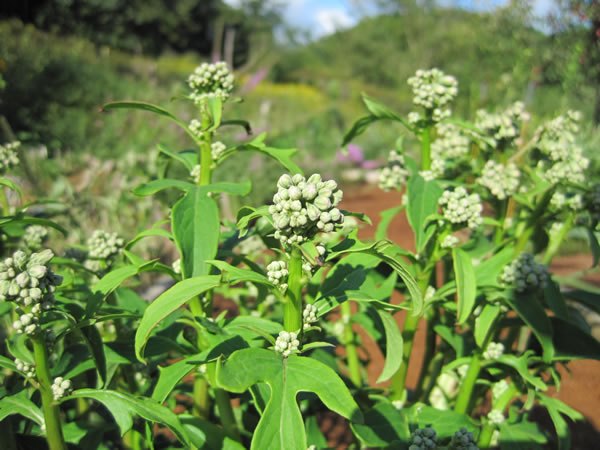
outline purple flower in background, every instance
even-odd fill
[[[261,68],[254,74],[252,76],[244,85],[241,90],[241,94],[245,94],[256,88],[256,86],[266,78],[268,74],[268,68]]]
[[[354,144],[349,144],[347,148],[347,154],[350,161],[359,164],[363,162],[364,160],[364,155],[362,150],[358,145]]]
[[[364,169],[368,170],[372,170],[376,169],[380,167],[381,163],[375,160],[366,160],[362,162],[361,167]]]

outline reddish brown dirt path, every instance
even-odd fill
[[[575,361],[569,364],[569,371],[563,370],[563,377],[561,390],[556,396],[582,413],[596,430],[600,430],[600,411],[598,407],[600,403],[600,361]],[[342,206],[346,210],[365,213],[372,219],[374,225],[361,228],[360,238],[371,238],[380,219],[379,212],[399,205],[402,197],[398,192],[385,193],[373,186],[349,186],[344,189],[345,197]],[[590,267],[591,255],[572,255],[559,258],[552,267],[553,273],[564,275]],[[389,229],[389,237],[401,246],[410,250],[414,249],[412,233],[405,216],[401,215],[392,222]],[[414,370],[409,370],[407,383],[409,387],[414,387],[421,363],[424,346],[424,327],[420,327],[416,335],[415,346],[410,366]],[[376,361],[369,368],[369,382],[374,383],[381,369],[383,359],[376,346],[369,346],[368,350],[375,353],[369,356]],[[404,320],[402,314],[398,314],[397,319],[400,323]],[[587,448],[578,445],[572,448]]]

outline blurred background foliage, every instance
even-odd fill
[[[472,118],[478,108],[498,110],[517,100],[523,100],[534,117],[531,127],[570,108],[581,110],[586,118],[583,143],[592,159],[600,142],[600,13],[597,0],[555,0],[552,17],[534,17],[532,2],[517,0],[483,12],[428,0],[355,0],[349,3],[375,10],[354,25],[317,39],[283,21],[286,2],[273,0],[221,1],[217,0],[4,0],[0,5],[0,90],[0,141],[10,140],[15,136],[27,144],[27,176],[35,191],[80,203],[84,209],[105,208],[109,212],[102,218],[86,212],[78,218],[133,233],[139,213],[113,218],[126,205],[135,211],[129,191],[139,181],[157,175],[156,143],[178,150],[190,145],[181,131],[144,113],[101,113],[101,104],[114,99],[137,99],[163,105],[186,120],[194,118],[194,111],[176,98],[186,92],[185,77],[203,60],[224,60],[236,69],[237,93],[245,102],[228,105],[228,117],[249,119],[256,133],[267,131],[272,146],[298,147],[300,163],[309,171],[317,168],[328,175],[341,169],[335,157],[345,131],[363,112],[360,95],[363,91],[404,113],[411,109],[411,96],[405,80],[419,68],[437,67],[459,78],[460,95],[454,109],[458,117]],[[270,187],[277,174],[266,160],[254,157],[228,162],[220,177],[227,179],[252,178],[256,184],[251,203],[264,202],[272,193]],[[357,140],[366,159],[383,160],[402,130],[384,123]],[[238,133],[223,134],[220,138],[230,145],[246,138]]]

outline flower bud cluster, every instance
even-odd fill
[[[18,370],[23,373],[24,373],[27,378],[34,378],[36,375],[35,366],[27,363],[19,359],[15,359],[15,365],[17,369]]]
[[[455,248],[460,242],[459,238],[453,235],[447,235],[442,241],[440,245],[442,249],[448,249]]]
[[[500,142],[506,145],[510,145],[520,136],[521,128],[521,124],[529,120],[531,116],[525,111],[523,102],[517,102],[501,113],[497,114],[490,113],[484,110],[477,111],[475,123],[476,127],[492,138],[493,147],[497,147]]]
[[[278,191],[273,198],[273,204],[269,208],[276,231],[273,235],[285,245],[300,243],[311,239],[319,232],[332,232],[343,223],[344,217],[337,207],[341,200],[343,195],[342,191],[338,189],[336,181],[322,181],[320,174],[314,174],[307,179],[298,173],[292,177],[286,174],[280,177],[278,184]]]
[[[454,77],[447,75],[439,69],[434,68],[429,70],[418,70],[414,76],[408,79],[408,83],[411,87],[413,91],[413,103],[433,113],[433,120],[439,120],[450,115],[450,111],[442,109],[446,106],[455,98],[458,92],[458,85],[457,81]]]
[[[479,450],[474,437],[472,433],[467,430],[467,429],[463,427],[454,434],[451,441],[449,446],[449,450]]]
[[[68,395],[72,392],[72,384],[70,380],[62,377],[56,377],[51,387],[52,392],[54,400],[57,401],[64,397]]]
[[[286,291],[288,286],[287,281],[288,273],[287,263],[284,261],[272,261],[267,267],[267,276],[269,281],[276,286],[278,286],[281,291],[284,292]]]
[[[219,141],[216,141],[211,144],[211,155],[213,162],[216,162],[222,155],[225,151],[227,147],[226,146],[223,142]]]
[[[317,322],[318,318],[317,317],[317,308],[315,305],[311,304],[307,304],[304,309],[303,312],[303,325],[305,329],[310,327],[312,323],[313,323]]]
[[[201,174],[201,165],[196,163],[190,172],[190,176],[191,176],[195,183],[199,183],[200,178]]]
[[[519,185],[520,172],[514,163],[509,163],[505,165],[496,162],[492,160],[488,160],[482,170],[482,174],[477,180],[478,183],[489,190],[493,196],[502,201],[517,192]]]
[[[280,353],[287,358],[291,354],[297,352],[300,344],[297,338],[297,333],[293,332],[281,331],[278,336],[274,347],[275,351]]]
[[[35,334],[39,329],[39,319],[43,311],[48,309],[53,305],[55,287],[62,283],[62,278],[51,271],[47,265],[54,255],[50,249],[28,255],[22,251],[15,252],[12,257],[6,258],[0,265],[0,301],[14,301],[18,306],[18,311],[22,314],[12,325],[18,333]]]
[[[193,73],[188,78],[188,84],[192,91],[190,98],[197,104],[202,104],[209,98],[220,98],[223,102],[229,97],[233,87],[234,77],[230,72],[225,62],[219,62],[212,64],[204,63],[197,67]]]
[[[580,129],[579,124],[582,117],[581,113],[577,111],[569,111],[564,115],[559,116],[539,127],[536,131],[536,135],[537,139],[536,146],[540,151],[554,161],[569,159],[573,147],[576,141],[576,136]]]
[[[492,409],[488,414],[487,417],[488,421],[492,424],[499,425],[505,422],[505,417],[501,410],[496,409]]]
[[[415,430],[412,434],[410,440],[408,450],[418,450],[437,449],[437,432],[431,427],[429,426],[422,429],[420,428]]]
[[[0,173],[4,173],[13,167],[19,164],[19,159],[17,151],[21,144],[18,140],[17,141],[1,145],[0,146]]]
[[[438,137],[431,145],[432,159],[458,159],[468,155],[470,148],[470,139],[465,135],[461,131],[456,125],[443,123],[436,126]]]
[[[499,398],[508,390],[509,386],[508,382],[506,380],[502,379],[494,384],[492,387],[492,396],[494,400],[498,399]]]
[[[387,191],[394,190],[392,189],[398,190],[402,189],[408,177],[409,173],[405,166],[404,157],[395,150],[391,150],[389,154],[386,166],[381,169],[379,175],[379,186],[382,190]]]
[[[92,235],[87,241],[88,253],[88,258],[98,260],[108,260],[117,256],[121,252],[124,247],[125,243],[124,239],[120,238],[116,233],[110,233],[103,230],[95,230]]]
[[[589,159],[584,156],[581,147],[574,146],[569,149],[570,155],[564,159],[548,161],[546,160],[540,160],[537,165],[538,171],[542,178],[551,184],[566,183],[581,183],[585,182],[586,178],[585,172],[588,168],[590,163]]]
[[[582,194],[571,194],[563,192],[557,191],[552,196],[550,202],[551,206],[558,210],[562,210],[567,208],[573,211],[581,211],[584,207],[584,200]]]
[[[507,285],[512,285],[516,292],[522,293],[535,291],[544,289],[548,282],[549,277],[548,272],[545,266],[536,262],[533,255],[526,253],[522,253],[518,258],[508,265],[504,267],[502,274],[500,276],[500,281]]]
[[[176,274],[181,274],[181,258],[178,258],[172,262],[171,266],[173,270]]]
[[[490,342],[487,347],[483,354],[483,358],[487,360],[493,360],[497,359],[503,355],[504,351],[504,346],[502,343]]]
[[[479,194],[469,194],[464,187],[460,186],[452,190],[448,190],[444,191],[438,202],[442,209],[442,213],[445,219],[451,223],[457,225],[466,224],[471,229],[477,228],[482,222],[482,213],[483,209]]]
[[[25,246],[29,251],[37,251],[41,249],[44,242],[48,236],[48,230],[44,227],[40,225],[31,225],[25,229],[25,232],[22,239]]]

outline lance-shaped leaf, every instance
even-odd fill
[[[553,329],[552,324],[543,306],[536,298],[524,296],[523,297],[511,298],[507,299],[512,307],[523,321],[528,325],[542,346],[543,356],[544,362],[551,362],[555,352],[553,342]]]
[[[382,372],[376,382],[378,383],[389,380],[400,367],[403,355],[403,339],[398,327],[392,315],[384,311],[377,310],[377,312],[382,323],[385,334],[385,364]]]
[[[41,426],[44,424],[44,418],[42,412],[39,407],[29,400],[26,395],[26,391],[22,391],[14,395],[3,397],[0,401],[0,423],[8,416],[17,414],[27,418],[35,422]]]
[[[164,190],[173,188],[185,192],[187,192],[196,186],[192,183],[181,180],[165,178],[161,178],[147,182],[133,189],[133,193],[138,196],[147,196],[155,194]]]
[[[172,211],[172,230],[182,258],[182,275],[187,278],[209,274],[209,266],[205,261],[214,259],[217,253],[220,233],[219,211],[215,200],[198,188],[194,188],[175,204]]]
[[[408,194],[407,217],[410,225],[415,235],[415,245],[417,253],[422,252],[429,240],[433,235],[435,228],[429,225],[428,218],[437,212],[438,208],[438,201],[443,191],[435,180],[427,181],[417,174],[410,178],[408,185]]]
[[[292,355],[286,358],[271,350],[252,348],[236,352],[224,363],[218,365],[217,380],[220,386],[232,392],[241,393],[258,383],[266,383],[270,389],[270,397],[253,436],[251,449],[261,450],[273,448],[291,450],[306,450],[307,440],[302,416],[296,399],[298,392],[311,392],[316,394],[329,409],[354,422],[362,422],[362,415],[356,403],[344,383],[333,370],[315,359]]]
[[[179,440],[180,442],[189,447],[191,444],[186,431],[178,418],[171,410],[155,401],[148,398],[140,397],[136,397],[132,395],[120,392],[108,390],[88,389],[81,389],[74,392],[65,399],[74,398],[90,398],[103,404],[108,410],[114,418],[119,428],[122,436],[133,427],[133,416],[139,416],[149,421],[161,424],[169,428]]]
[[[162,320],[185,304],[191,299],[207,291],[216,287],[220,284],[220,276],[208,276],[195,277],[183,280],[177,283],[154,300],[145,311],[136,332],[135,339],[135,350],[137,358],[143,362],[142,354],[151,332]]]
[[[458,307],[457,309],[458,323],[463,324],[470,316],[475,304],[476,294],[476,278],[475,273],[470,256],[461,249],[455,248],[452,252],[454,270],[456,279]]]
[[[263,133],[250,142],[237,147],[237,151],[256,151],[264,154],[276,160],[286,169],[291,173],[295,174],[296,173],[302,174],[303,172],[301,168],[291,159],[297,153],[297,149],[281,149],[267,146],[264,142],[266,135]]]

